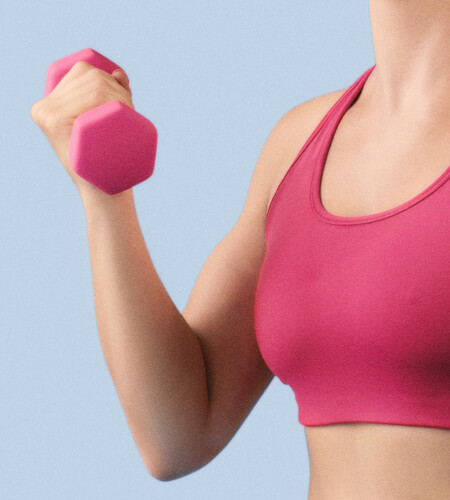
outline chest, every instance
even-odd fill
[[[419,419],[435,426],[447,425],[450,400],[450,250],[450,184],[448,174],[441,176],[441,181],[410,203],[384,214],[378,214],[404,202],[418,193],[406,190],[401,182],[396,184],[408,198],[386,198],[392,205],[362,205],[376,215],[368,219],[359,205],[353,214],[357,219],[343,220],[324,216],[318,209],[316,197],[323,150],[327,143],[325,135],[317,137],[294,164],[278,190],[268,214],[266,229],[266,253],[259,278],[255,306],[255,327],[260,350],[269,368],[285,383],[291,386],[299,404],[299,421],[305,425],[318,425],[332,421],[379,421],[410,424]],[[348,194],[341,199],[348,208],[348,195],[354,187],[342,184]],[[424,415],[411,412],[411,408],[424,408]],[[360,175],[362,186],[371,187]],[[382,180],[382,174],[370,178]],[[411,191],[415,184],[407,184]],[[372,192],[381,193],[381,187]]]
[[[345,394],[349,381],[373,384],[371,394],[379,391],[380,373],[393,375],[389,381],[413,381],[424,391],[434,392],[435,378],[426,374],[430,371],[446,374],[447,391],[450,387],[450,273],[450,207],[442,202],[445,193],[450,199],[450,182],[439,191],[440,197],[430,197],[402,212],[370,224],[354,225],[317,224],[316,218],[305,217],[306,209],[299,207],[297,224],[294,218],[288,218],[289,230],[280,223],[282,207],[281,198],[272,215],[267,234],[267,250],[259,281],[256,312],[257,328],[261,351],[267,363],[283,382],[296,380],[299,390],[321,384],[321,390],[311,391],[316,402],[319,394],[327,395],[331,386],[339,381],[339,387],[331,394]],[[431,209],[425,211],[428,201]],[[403,382],[399,382],[399,394]]]
[[[382,121],[375,126],[369,118],[353,117],[350,110],[340,122],[329,147],[320,181],[320,196],[322,205],[328,213],[340,216],[359,216],[379,213],[405,203],[424,191],[446,171],[450,168],[450,127],[443,123],[418,122],[413,125],[405,120],[387,126]]]

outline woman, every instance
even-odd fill
[[[311,464],[309,499],[450,499],[450,203],[450,171],[448,149],[450,130],[450,3],[446,0],[378,0],[369,2],[376,62],[350,86],[300,104],[284,115],[273,129],[257,161],[241,217],[205,262],[182,314],[177,309],[156,272],[140,230],[131,189],[109,197],[74,173],[67,157],[72,121],[82,112],[116,98],[133,108],[130,86],[121,71],[109,75],[85,63],[75,64],[50,95],[34,104],[32,119],[41,127],[79,191],[86,215],[98,328],[103,352],[134,438],[150,474],[163,481],[187,475],[208,463],[226,446],[275,375],[292,386],[299,404],[299,420],[305,427]]]

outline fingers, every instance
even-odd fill
[[[99,101],[99,105],[105,103],[104,96],[108,94],[110,100],[119,100],[134,109],[131,91],[127,77],[121,70],[115,70],[112,75],[89,64],[82,61],[73,66],[72,78],[62,83],[61,87],[56,86],[52,94],[55,99],[65,101],[77,99],[83,100],[83,96],[92,93],[98,96]]]
[[[84,61],[77,61],[64,76],[49,95],[54,94],[55,96],[60,95],[62,89],[68,92],[72,92],[75,86],[80,87],[84,81],[87,81],[101,83],[102,78],[117,88],[123,88],[131,94],[131,90],[127,76],[122,70],[115,70],[112,75]]]
[[[31,117],[40,127],[48,129],[54,125],[68,124],[84,112],[110,101],[117,100],[134,109],[128,79],[123,71],[115,70],[112,75],[84,61],[78,61],[64,76],[50,94],[35,103],[31,110]]]
[[[74,119],[83,113],[93,108],[114,100],[120,101],[134,109],[129,93],[117,83],[114,85],[102,78],[95,81],[87,80],[73,88],[72,92],[69,92],[49,103],[53,113],[70,121]]]
[[[86,74],[87,72],[97,68],[93,66],[85,61],[77,61],[70,69],[62,78],[55,87],[52,92],[52,93],[56,91],[56,89],[61,88],[66,86],[68,82],[72,82],[82,75]]]
[[[114,78],[129,92],[132,93],[127,75],[121,70],[117,69],[113,71],[112,76]]]

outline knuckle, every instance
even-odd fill
[[[46,118],[45,129],[52,133],[54,133],[60,125],[60,121],[59,116],[55,113],[50,113],[52,114],[48,114]]]
[[[108,94],[109,90],[109,84],[101,73],[96,73],[93,77],[93,83],[92,92],[95,97],[99,99],[103,98]]]
[[[95,86],[91,94],[92,98],[93,98],[94,102],[98,102],[102,101],[106,98],[107,94],[105,85],[100,84],[102,85],[99,85]]]
[[[57,114],[53,112],[50,112],[40,105],[37,109],[36,114],[37,119],[36,123],[44,130],[53,130],[57,124],[58,120]]]
[[[40,119],[40,123],[41,127],[47,130],[53,130],[56,119],[55,115],[50,113],[42,113],[41,111]]]
[[[51,116],[46,109],[45,105],[43,104],[43,100],[38,100],[33,106],[31,110],[31,115],[34,122],[41,128],[47,128],[50,120],[51,122]]]
[[[91,65],[85,61],[82,61],[82,60],[75,63],[74,63],[71,69],[76,72],[83,72],[87,70],[91,67]]]
[[[106,83],[104,72],[98,68],[94,67],[93,67],[90,72],[90,75],[93,80],[98,84],[101,84]]]
[[[36,123],[40,122],[39,121],[39,115],[40,101],[36,101],[31,108],[31,110],[30,112],[32,120]]]

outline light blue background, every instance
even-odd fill
[[[5,499],[187,499],[307,499],[309,467],[304,428],[297,422],[297,407],[292,390],[275,378],[230,443],[214,460],[197,472],[171,482],[160,482],[147,472],[130,432],[103,355],[97,333],[84,209],[77,191],[41,130],[29,117],[32,104],[42,98],[47,68],[53,61],[90,46],[122,66],[130,77],[135,109],[155,123],[159,138],[154,176],[134,188],[139,221],[156,269],[178,309],[182,311],[198,274],[209,254],[235,223],[241,211],[256,161],[272,128],[284,113],[298,104],[319,95],[348,86],[375,62],[367,1],[246,0],[136,1],[2,1],[0,11],[1,88],[0,117],[1,158],[0,175],[1,244],[0,423],[0,498]]]

